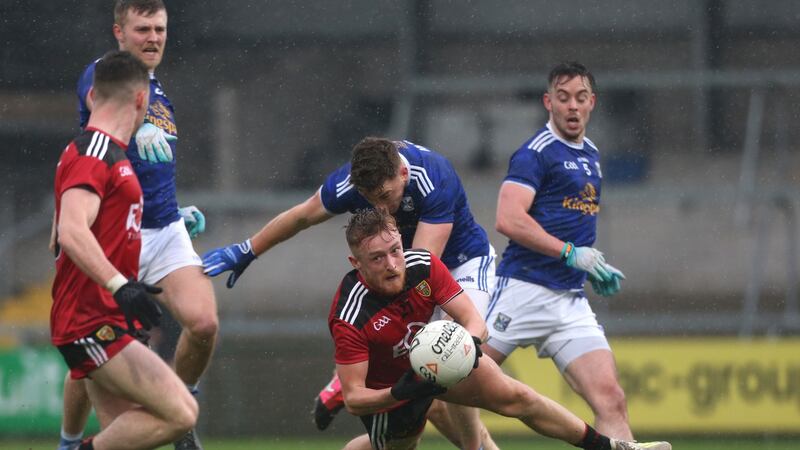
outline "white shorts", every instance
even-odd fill
[[[489,255],[472,258],[459,266],[450,270],[451,275],[459,284],[472,301],[481,317],[485,317],[490,299],[495,287],[495,260],[496,256],[494,248],[490,245],[489,251]],[[437,320],[443,318],[443,313],[438,306],[430,320]]]
[[[582,293],[568,290],[552,290],[539,285],[507,277],[498,277],[497,286],[490,303],[486,320],[490,336],[487,342],[490,346],[507,356],[518,347],[536,346],[539,358],[551,357],[562,372],[571,361],[581,355],[597,349],[610,349],[604,334],[603,328],[599,325],[586,297]]]
[[[187,266],[202,266],[202,261],[193,248],[189,235],[182,218],[165,227],[156,229],[141,229],[142,244],[139,265],[139,281],[151,284],[155,284],[174,271]]]

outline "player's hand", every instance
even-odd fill
[[[194,238],[205,231],[205,218],[201,211],[195,206],[191,206],[179,208],[179,215],[183,218],[187,230],[191,238]]]
[[[479,365],[479,360],[483,353],[481,348],[482,342],[480,338],[475,336],[471,336],[473,341],[474,341],[475,347],[475,360],[473,365],[473,369],[476,369]]]
[[[202,258],[203,259],[204,273],[210,276],[216,276],[228,270],[232,271],[226,283],[227,288],[232,288],[237,280],[251,262],[257,258],[252,249],[251,241],[249,239],[241,243],[211,250],[205,253]]]
[[[413,400],[442,394],[446,392],[447,388],[434,383],[430,381],[419,378],[416,374],[413,369],[408,369],[391,389],[391,396],[398,400]]]
[[[168,141],[176,141],[178,138],[165,132],[160,128],[150,123],[144,123],[137,131],[135,137],[138,153],[140,158],[154,164],[161,162],[169,162],[173,160],[173,154]]]
[[[133,280],[130,280],[113,293],[113,297],[125,317],[129,332],[135,332],[134,319],[138,320],[145,330],[149,330],[154,326],[159,325],[162,312],[153,294],[161,293],[162,289],[158,287]]]
[[[606,268],[607,265],[601,252],[591,247],[576,247],[570,242],[566,242],[561,252],[561,258],[567,266],[587,272],[591,276],[598,280],[605,282],[611,281],[611,277]]]
[[[605,297],[612,296],[619,292],[621,289],[621,280],[625,279],[624,275],[621,271],[607,263],[604,264],[606,270],[610,276],[610,280],[605,281],[597,279],[590,275],[589,278],[594,291],[598,294]]]

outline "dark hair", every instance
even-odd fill
[[[350,181],[361,192],[371,192],[379,188],[388,180],[396,176],[401,160],[395,144],[386,138],[365,137],[352,149]]]
[[[123,26],[128,11],[131,10],[137,13],[148,17],[162,10],[167,10],[162,0],[117,0],[114,10],[114,19],[116,24]]]
[[[585,66],[578,62],[572,61],[568,62],[563,62],[555,66],[550,72],[548,79],[548,89],[555,86],[555,85],[562,77],[566,77],[567,81],[577,76],[579,76],[588,80],[591,90],[595,92],[595,79],[591,73]]]
[[[351,216],[346,227],[346,236],[347,242],[351,249],[359,246],[363,240],[383,232],[389,232],[397,230],[395,219],[389,214],[381,209],[366,209],[357,212]]]
[[[133,91],[138,84],[143,89],[147,88],[149,81],[149,76],[147,68],[141,61],[129,52],[115,50],[107,53],[96,63],[93,82],[93,89],[98,99],[107,99],[128,91]]]

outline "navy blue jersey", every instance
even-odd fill
[[[569,241],[578,246],[592,246],[596,238],[596,222],[599,209],[601,173],[598,150],[587,137],[582,144],[571,143],[560,138],[550,129],[549,124],[522,145],[512,156],[504,183],[514,183],[532,190],[536,194],[528,214],[542,226],[546,232],[564,241]],[[498,269],[498,275],[510,277],[544,286],[551,289],[582,289],[586,272],[568,267],[558,259],[538,253],[510,240]]]
[[[132,165],[141,185],[143,191],[144,205],[142,228],[162,228],[179,219],[175,177],[175,159],[169,162],[151,163],[140,158],[133,136],[127,148],[126,154]],[[158,80],[151,73],[150,78],[150,103],[145,117],[145,121],[157,126],[172,136],[177,136],[173,107],[164,92]],[[84,128],[89,118],[90,112],[86,104],[86,96],[93,82],[96,60],[86,68],[79,80],[77,91],[79,102],[80,127]],[[176,141],[169,141],[174,156],[176,154]]]
[[[489,243],[486,233],[475,221],[471,213],[464,189],[456,172],[448,160],[442,156],[425,148],[407,141],[395,142],[402,160],[409,170],[409,182],[404,191],[399,210],[394,214],[405,248],[411,248],[417,225],[420,221],[431,224],[452,223],[453,227],[440,260],[450,269],[455,268],[472,258],[487,255],[489,251]],[[331,214],[353,213],[361,209],[367,209],[372,207],[350,182],[350,163],[347,163],[329,175],[320,189],[321,198],[324,208]]]

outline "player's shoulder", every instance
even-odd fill
[[[429,278],[431,274],[431,263],[433,256],[430,251],[423,249],[408,249],[404,251],[404,256],[406,268],[406,284],[411,287],[416,286],[421,282]]]
[[[357,275],[357,271],[353,270],[346,275],[342,281],[339,288],[332,311],[331,319],[337,319],[345,322],[359,330],[363,328],[370,320],[372,316],[382,308],[382,304],[375,301],[375,295],[369,290],[368,286],[361,281]]]
[[[110,167],[122,160],[127,159],[124,149],[112,138],[108,135],[98,130],[90,129],[84,131],[73,140],[73,144],[78,156],[83,157],[94,158],[105,163]]]
[[[327,176],[323,187],[332,193],[334,193],[336,198],[340,198],[349,193],[356,192],[355,188],[351,181],[350,170],[350,163],[348,162],[332,172]]]
[[[599,152],[598,148],[592,140],[587,137],[584,137],[584,142],[585,148],[586,148],[595,152]]]
[[[519,151],[523,151],[541,153],[549,149],[554,148],[552,147],[560,141],[552,130],[548,126],[544,126],[537,131],[530,139],[523,144]]]
[[[82,72],[80,77],[79,82],[84,82],[88,81],[91,85],[93,75],[97,64],[102,58],[96,58],[96,59],[87,64],[84,68]]]
[[[400,141],[394,141],[400,155],[410,165],[428,167],[443,164],[449,164],[448,160],[441,154],[424,146],[412,142],[408,140],[404,140]]]
[[[425,147],[415,144],[409,141],[397,141],[398,149],[401,158],[408,167],[410,179],[419,190],[423,197],[427,197],[432,192],[444,184],[448,184],[448,180],[459,177],[449,161],[442,155]]]

